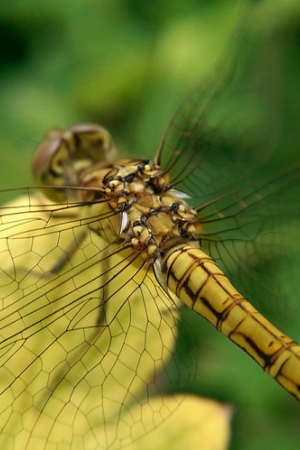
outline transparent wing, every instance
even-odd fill
[[[108,244],[106,240],[89,228],[88,223],[97,220],[92,214],[81,216],[83,205],[54,206],[41,194],[32,194],[28,189],[27,194],[1,208],[0,239],[0,284],[1,300],[0,325],[1,405],[0,410],[1,436],[0,440],[3,447],[13,444],[13,448],[42,447],[47,443],[55,445],[64,442],[72,448],[84,448],[84,441],[97,448],[120,448],[154,428],[176,408],[181,400],[169,402],[159,395],[155,411],[148,415],[147,424],[142,424],[144,413],[142,407],[136,408],[133,416],[130,407],[137,404],[150,406],[149,395],[159,393],[160,379],[177,379],[176,371],[169,372],[167,363],[173,351],[177,333],[177,307],[155,278],[151,267],[129,248],[118,248],[117,242]]]
[[[202,88],[191,93],[187,100],[178,108],[162,140],[156,159],[170,175],[172,185],[190,196],[186,201],[197,209],[199,218],[203,224],[200,242],[202,248],[215,259],[234,284],[250,301],[271,318],[285,317],[287,308],[293,309],[291,304],[279,302],[280,296],[287,300],[292,294],[283,291],[280,275],[283,267],[289,267],[290,285],[296,287],[295,269],[299,261],[300,235],[298,230],[300,215],[299,203],[300,181],[298,144],[300,139],[299,124],[299,97],[291,89],[298,67],[297,62],[288,60],[293,43],[284,41],[283,36],[273,30],[263,35],[256,29],[250,40],[245,41],[242,36],[232,57],[215,76]],[[284,69],[289,63],[289,70]]]

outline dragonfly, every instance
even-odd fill
[[[37,151],[32,170],[44,186],[39,194],[28,189],[24,196],[3,206],[1,213],[1,358],[2,374],[1,411],[2,439],[14,440],[15,448],[21,443],[29,448],[39,441],[38,430],[47,426],[50,441],[61,438],[63,430],[72,429],[70,443],[82,439],[85,428],[92,429],[94,436],[103,421],[110,430],[105,436],[103,446],[111,447],[121,433],[119,423],[112,420],[116,403],[120,418],[145,385],[149,390],[153,373],[163,370],[165,353],[172,353],[176,332],[179,300],[206,319],[245,351],[272,377],[299,400],[300,347],[273,326],[238,292],[212,258],[202,250],[201,238],[205,222],[198,217],[208,208],[208,220],[225,221],[232,218],[216,205],[225,198],[195,208],[189,207],[183,194],[169,176],[170,168],[178,168],[178,178],[194,164],[191,153],[189,161],[181,161],[181,153],[171,151],[166,169],[161,169],[161,158],[165,143],[164,139],[153,161],[138,159],[117,159],[115,146],[108,132],[97,124],[80,124],[64,132],[53,131]],[[261,184],[253,193],[229,192],[229,211],[235,218],[274,195],[284,193],[294,178],[298,180],[298,166]],[[22,414],[27,426],[17,432]],[[96,395],[103,400],[99,406],[92,405]],[[76,428],[83,416],[86,423]],[[189,140],[191,136],[187,133],[180,139]],[[132,422],[123,427],[130,431]],[[236,203],[232,204],[232,196],[237,197]]]
[[[217,135],[203,133],[203,116],[210,105],[203,103],[202,95],[194,92],[178,109],[168,127],[153,159],[120,157],[111,136],[104,127],[91,123],[79,124],[65,131],[52,130],[37,151],[31,168],[42,189],[26,188],[21,196],[1,207],[0,222],[0,289],[1,295],[0,330],[1,354],[0,409],[1,445],[5,448],[122,448],[149,432],[179,408],[181,398],[166,399],[160,389],[160,379],[173,380],[167,361],[173,356],[178,367],[181,363],[180,356],[173,355],[182,303],[207,320],[248,354],[291,395],[300,401],[300,347],[255,309],[242,291],[247,271],[253,275],[256,261],[280,255],[280,237],[286,230],[286,223],[292,224],[297,235],[297,201],[300,183],[299,162],[263,177],[260,171],[251,172],[242,157],[255,158],[248,148],[238,145],[241,152],[233,165],[231,153],[222,156]],[[255,279],[264,294],[272,291],[272,287],[263,287],[263,281]],[[145,422],[144,417],[150,414],[151,419]],[[158,403],[150,403],[154,395]]]

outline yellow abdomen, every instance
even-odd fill
[[[162,272],[169,290],[173,293],[190,308],[213,324],[216,328],[229,338],[245,351],[272,377],[300,401],[300,347],[275,327],[267,320],[234,288],[226,276],[218,267],[214,261],[199,248],[189,245],[182,245],[169,250],[164,257],[162,263]]]

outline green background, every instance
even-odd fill
[[[278,121],[290,141],[280,153],[280,165],[297,155],[298,147],[296,139],[299,120],[300,100],[298,90],[300,71],[300,9],[298,1],[256,1],[257,12],[249,17],[241,1],[175,0],[147,2],[135,0],[86,0],[46,1],[22,0],[0,5],[0,184],[3,189],[32,185],[30,162],[33,153],[48,129],[68,127],[79,122],[99,122],[110,130],[122,153],[147,157],[154,155],[164,129],[179,100],[197,84],[210,82],[209,73],[216,75],[215,63],[231,54],[252,65],[248,76],[255,80],[256,57],[259,53],[262,36],[275,29],[279,31],[280,40],[275,43],[275,47],[283,46],[283,53],[287,58],[278,59],[276,51],[269,70],[277,74],[278,92],[286,97],[286,111],[278,112]],[[267,448],[292,450],[300,447],[300,405],[259,369],[255,363],[209,325],[194,314],[185,311],[183,315],[196,346],[195,355],[198,365],[194,386],[179,388],[231,404],[234,408],[231,449],[256,450]],[[295,320],[288,332],[300,340],[299,321]],[[233,28],[237,23],[240,30],[230,39]],[[244,32],[250,38],[243,41]]]

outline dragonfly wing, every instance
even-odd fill
[[[50,203],[40,194],[33,195],[26,196],[4,207],[0,229],[1,287],[0,346],[2,374],[1,379],[1,442],[6,445],[13,441],[15,447],[21,447],[64,442],[72,448],[83,448],[85,439],[102,448],[119,448],[132,440],[132,433],[136,438],[153,428],[171,413],[179,402],[168,403],[162,396],[159,405],[146,425],[142,425],[142,409],[136,408],[134,416],[128,414],[131,406],[139,402],[147,404],[150,394],[158,391],[159,379],[164,375],[169,378],[173,375],[168,372],[167,361],[173,352],[177,334],[177,306],[165,292],[156,278],[151,266],[130,249],[118,249],[117,244],[109,243],[80,219],[76,208],[61,208]],[[126,421],[121,420],[126,412]]]
[[[279,298],[287,298],[288,293],[283,293],[283,284],[278,275],[284,267],[290,267],[291,261],[298,263],[300,245],[298,228],[299,216],[300,175],[297,146],[300,137],[298,122],[292,114],[290,120],[285,105],[293,75],[273,67],[285,68],[286,58],[283,49],[286,42],[275,43],[284,38],[269,30],[264,36],[253,33],[246,44],[242,36],[226,65],[199,89],[194,91],[178,109],[167,129],[157,154],[156,159],[170,176],[171,185],[188,195],[187,202],[198,210],[198,216],[203,225],[201,232],[200,245],[218,264],[239,290],[265,314],[281,317],[285,308]],[[297,111],[297,97],[288,100],[292,113]],[[250,26],[257,32],[256,24]]]
[[[203,225],[200,245],[218,264],[229,277],[236,287],[269,315],[283,319],[289,315],[286,310],[290,307],[287,293],[283,295],[282,279],[280,275],[286,267],[289,267],[290,285],[293,279],[293,268],[298,265],[300,244],[299,237],[299,219],[298,200],[300,193],[300,171],[298,164],[274,177],[265,178],[261,182],[251,184],[217,199],[200,210],[199,217]],[[281,299],[285,298],[284,305]]]

